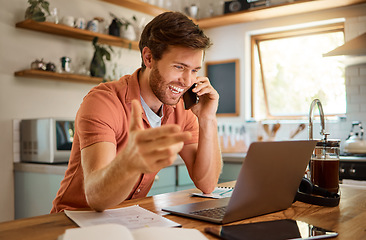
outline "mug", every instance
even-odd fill
[[[61,21],[62,24],[72,27],[74,27],[74,17],[72,16],[64,16]]]
[[[87,26],[87,30],[94,32],[98,32],[99,27],[99,23],[98,20],[90,20],[92,21],[88,21]]]
[[[85,24],[85,19],[80,17],[78,18],[76,18],[74,26],[75,28],[84,29],[86,27]]]

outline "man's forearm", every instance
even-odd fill
[[[128,161],[123,161],[124,155],[123,153],[116,155],[115,145],[108,142],[101,142],[90,146],[82,150],[81,155],[84,177],[84,183],[85,195],[89,206],[96,210],[101,211],[109,207],[112,207],[118,204],[127,198],[136,182],[141,174],[137,171],[132,171],[128,165]],[[104,161],[96,164],[98,159],[103,159]]]
[[[202,191],[206,193],[212,192],[217,184],[221,172],[222,166],[222,160],[219,142],[217,130],[217,121],[215,117],[211,119],[201,119],[199,122],[199,140],[196,159],[193,167],[194,171],[193,176],[196,186]]]
[[[110,166],[105,167],[107,168],[100,169],[90,174],[85,181],[85,191],[87,200],[89,205],[94,209],[98,211],[102,211],[107,208],[115,206],[123,201],[127,198],[136,182],[140,176],[140,174],[131,172],[127,170],[125,166],[121,166],[121,159],[114,159]],[[119,158],[120,156],[115,157]]]

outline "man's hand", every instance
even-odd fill
[[[199,103],[195,105],[191,108],[192,112],[200,119],[201,118],[205,119],[206,118],[211,119],[216,117],[216,114],[218,106],[219,99],[219,95],[215,89],[214,89],[210,83],[209,79],[206,77],[198,77],[197,80],[197,85],[193,90],[199,97]]]
[[[132,103],[131,119],[129,133],[129,139],[126,147],[123,151],[122,162],[125,158],[129,170],[134,172],[147,173],[156,172],[163,168],[172,164],[175,160],[177,155],[183,147],[185,141],[191,139],[191,134],[188,132],[181,132],[179,125],[166,125],[156,128],[144,129],[142,119],[142,108],[140,104],[137,100],[133,100]]]

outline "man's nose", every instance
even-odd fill
[[[184,70],[183,76],[184,84],[187,86],[191,86],[194,82],[194,77],[191,71],[190,70],[186,70],[185,72]]]

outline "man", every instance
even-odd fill
[[[201,68],[205,50],[210,46],[210,41],[198,27],[184,15],[179,13],[167,12],[156,17],[144,28],[139,45],[143,66],[131,75],[126,75],[118,81],[101,84],[91,90],[83,100],[75,120],[75,135],[68,168],[57,195],[53,203],[52,213],[70,209],[91,207],[98,212],[117,205],[127,199],[145,197],[153,184],[154,177],[159,170],[172,164],[179,153],[186,165],[194,184],[205,193],[210,193],[216,186],[222,165],[218,140],[216,114],[219,96],[206,77],[197,77],[197,73]],[[193,90],[199,97],[199,102],[189,110],[184,109],[182,95],[194,84],[198,84]]]

